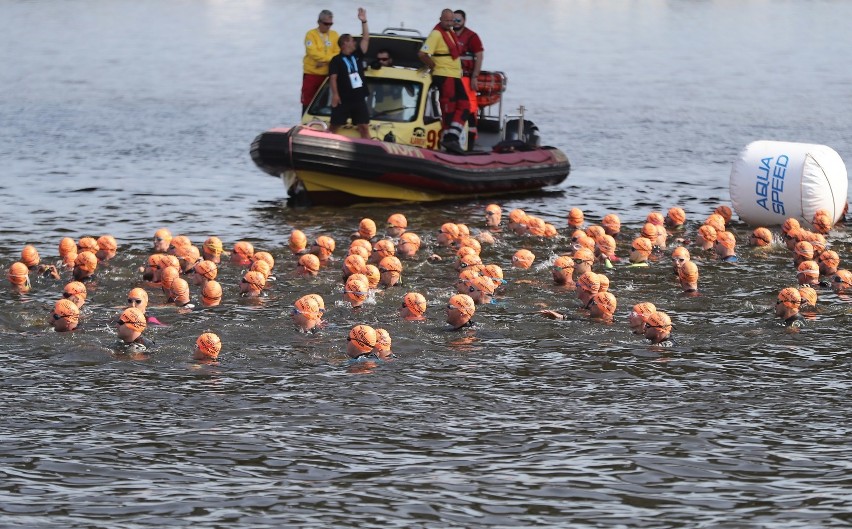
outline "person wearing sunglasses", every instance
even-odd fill
[[[832,290],[837,294],[844,294],[852,291],[852,272],[844,269],[839,269],[836,273],[831,282]]]
[[[778,295],[775,307],[776,316],[781,319],[783,324],[787,327],[791,327],[797,329],[804,325],[804,318],[799,314],[800,306],[802,301],[801,296],[797,288],[788,287],[781,290]]]
[[[462,71],[462,82],[467,92],[470,105],[470,110],[468,120],[469,129],[468,134],[468,150],[472,150],[477,134],[478,109],[477,96],[478,87],[477,79],[482,67],[484,55],[484,48],[480,38],[477,33],[466,27],[466,13],[459,9],[454,11],[453,28],[462,51],[460,56]]]
[[[465,150],[459,142],[470,113],[470,102],[462,78],[461,56],[463,49],[453,29],[456,16],[451,9],[444,9],[441,13],[439,21],[427,37],[418,54],[418,58],[426,65],[432,75],[433,85],[438,87],[440,104],[442,112],[442,128],[444,135],[440,144],[446,151],[456,154],[464,154]]]
[[[329,64],[332,58],[341,51],[338,44],[339,34],[331,29],[333,22],[333,13],[329,10],[324,9],[318,15],[318,26],[308,31],[304,37],[305,54],[303,60],[303,81],[301,93],[302,112],[305,112],[328,74]]]
[[[661,347],[671,347],[675,344],[670,338],[673,327],[670,317],[664,312],[660,311],[656,311],[649,315],[644,326],[644,337],[650,341],[654,345]]]
[[[71,300],[63,298],[56,301],[54,308],[49,319],[50,322],[56,332],[67,332],[72,331],[78,326],[80,313],[76,304]]]

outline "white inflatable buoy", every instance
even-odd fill
[[[753,226],[781,225],[787,217],[797,218],[804,227],[810,227],[815,212],[819,209],[827,210],[834,223],[840,218],[847,200],[848,181],[846,167],[837,152],[824,145],[771,141],[755,141],[746,146],[733,164],[730,180],[730,195],[734,209],[741,220]]]

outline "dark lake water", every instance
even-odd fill
[[[0,260],[4,272],[28,243],[53,262],[60,238],[112,233],[119,241],[120,255],[99,272],[78,333],[55,334],[44,321],[64,282],[37,281],[28,296],[0,290],[0,527],[748,527],[775,528],[848,527],[852,522],[852,449],[850,445],[850,300],[825,291],[802,333],[790,334],[773,321],[775,295],[796,281],[789,252],[778,244],[765,253],[742,248],[737,266],[699,257],[702,296],[682,298],[665,261],[647,270],[618,267],[609,274],[619,306],[613,326],[583,319],[574,295],[552,284],[547,262],[567,247],[566,213],[582,207],[591,223],[615,211],[632,237],[650,211],[680,206],[687,211],[689,233],[719,204],[727,204],[730,165],[745,145],[759,138],[825,144],[852,160],[852,74],[848,26],[852,3],[841,1],[485,1],[461,5],[486,46],[486,66],[509,74],[509,107],[523,104],[547,143],[561,148],[571,158],[573,173],[561,187],[543,194],[499,201],[505,210],[519,207],[556,225],[564,236],[545,241],[502,234],[482,259],[503,266],[510,281],[496,303],[477,310],[475,331],[445,333],[442,313],[456,275],[448,262],[405,261],[404,285],[375,293],[358,312],[342,302],[339,268],[349,235],[366,215],[382,223],[399,210],[430,247],[441,223],[455,220],[482,229],[485,202],[300,209],[286,207],[283,183],[255,169],[247,150],[256,133],[298,120],[302,38],[324,6],[334,11],[336,31],[356,31],[356,4],[247,1],[8,1],[0,4]],[[262,304],[249,304],[236,295],[241,269],[221,266],[222,306],[179,315],[152,289],[153,312],[167,325],[145,331],[159,346],[145,362],[116,354],[111,318],[119,311],[160,226],[201,241],[216,234],[229,246],[243,238],[276,257],[276,280]],[[285,239],[293,228],[338,240],[337,261],[311,281],[294,277]],[[345,364],[346,331],[359,322],[388,328],[398,359],[375,366]],[[662,350],[629,333],[627,314],[634,303],[648,300],[673,316],[676,346]],[[379,1],[365,3],[372,30],[401,24],[427,31],[437,21],[441,6]],[[314,291],[325,296],[328,325],[317,334],[299,334],[287,316],[295,298]],[[220,366],[197,366],[190,360],[194,339],[208,329],[224,340]],[[426,324],[400,321],[396,310],[408,290],[421,291],[429,301]],[[848,269],[852,236],[840,226],[828,238]],[[511,255],[523,246],[538,255],[533,269],[510,270]],[[576,321],[553,322],[535,314],[546,307],[577,315]],[[732,230],[743,243],[750,228],[735,222]]]

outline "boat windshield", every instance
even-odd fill
[[[396,79],[368,78],[367,82],[368,94],[367,101],[371,119],[392,122],[414,122],[418,116],[418,110],[423,84],[416,82]],[[325,83],[306,113],[316,116],[331,116],[331,93],[328,83]]]

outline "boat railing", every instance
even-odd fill
[[[392,35],[397,36],[401,33],[422,38],[422,34],[419,30],[411,28],[406,28],[401,25],[400,27],[387,27],[382,30],[382,34],[387,35]]]
[[[511,120],[517,120],[517,138],[524,138],[524,125],[525,121],[524,116],[525,112],[525,108],[522,104],[518,109],[518,114],[506,114],[502,116],[500,127],[501,133],[501,140],[505,140],[507,131],[506,128],[506,124]]]

